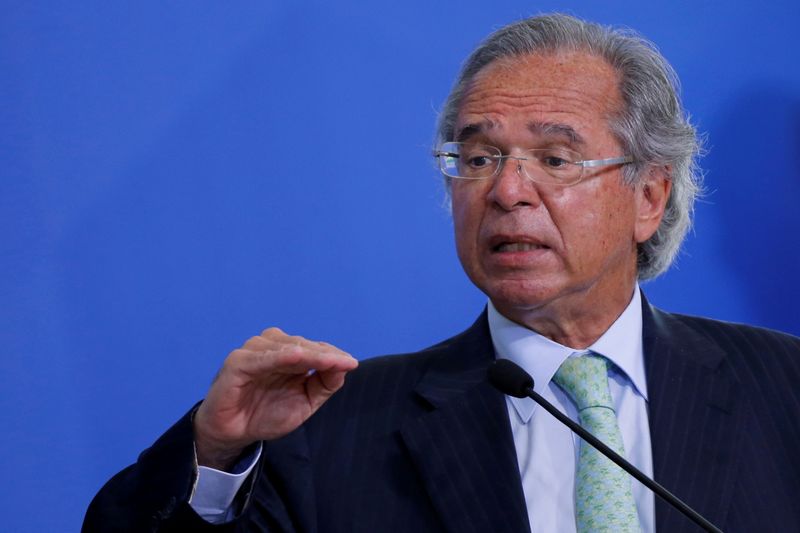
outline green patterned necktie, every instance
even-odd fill
[[[632,494],[630,478],[625,472],[590,445],[581,440],[576,476],[576,521],[578,533],[603,532],[637,533],[641,531],[636,506]],[[596,355],[588,354],[580,357],[570,357],[560,366],[553,379],[571,398],[577,406],[581,425],[620,455],[625,456],[623,444],[608,385],[607,359]]]

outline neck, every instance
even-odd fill
[[[631,284],[626,290],[617,291],[614,297],[605,297],[600,305],[594,305],[590,294],[583,293],[573,298],[572,303],[561,300],[530,309],[507,309],[495,306],[500,313],[509,319],[562,345],[578,350],[587,348],[598,340],[620,316],[631,302],[635,285]]]

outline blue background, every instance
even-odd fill
[[[479,314],[485,300],[462,273],[452,246],[452,227],[430,154],[434,120],[462,60],[491,29],[536,12],[561,10],[601,22],[634,27],[656,42],[683,79],[685,105],[708,138],[709,155],[702,160],[709,194],[696,211],[696,225],[675,268],[644,290],[662,308],[800,332],[797,231],[800,226],[800,76],[797,37],[800,9],[798,1],[721,3],[676,1],[458,2],[99,2],[2,2],[0,21],[0,371],[0,470],[4,477],[0,511],[8,531],[77,531],[86,505],[105,480],[128,463],[203,394],[226,353],[269,325],[341,346],[358,357],[417,349],[462,330]]]

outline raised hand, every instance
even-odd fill
[[[245,448],[254,442],[279,438],[299,427],[334,393],[343,385],[346,373],[359,366],[356,359],[328,343],[311,341],[301,337],[287,335],[277,328],[269,328],[258,337],[253,337],[228,356],[194,418],[194,429],[198,461],[200,465],[226,470],[230,468]]]

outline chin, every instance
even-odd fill
[[[483,291],[492,301],[497,309],[508,312],[512,310],[529,311],[539,308],[555,300],[561,292],[557,286],[529,280],[501,280],[487,283]]]

